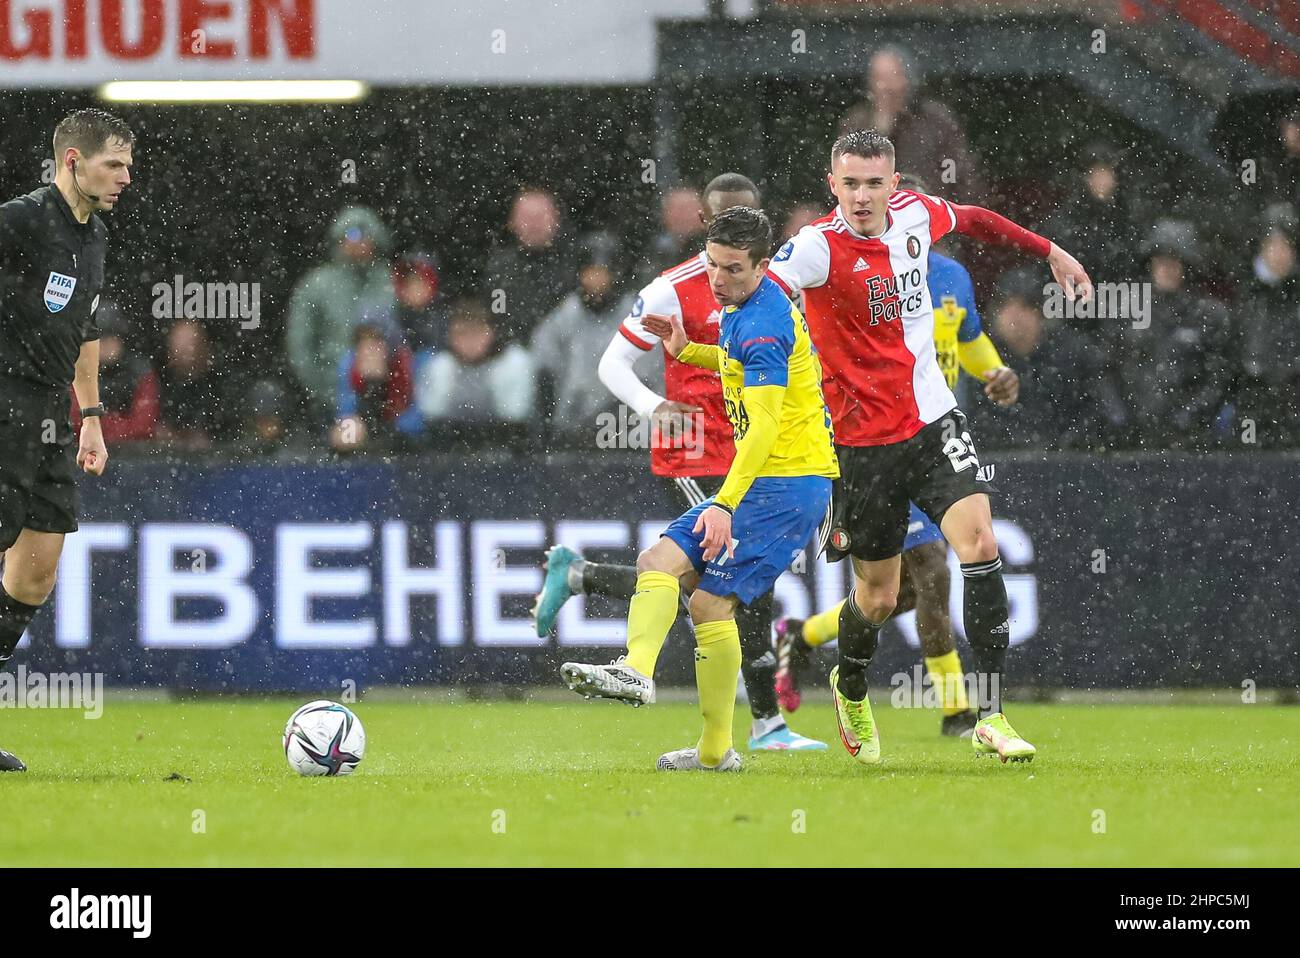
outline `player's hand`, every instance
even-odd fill
[[[1073,301],[1076,297],[1085,302],[1091,299],[1093,294],[1092,281],[1078,260],[1053,243],[1048,258],[1048,262],[1055,280],[1063,289],[1068,300]]]
[[[728,557],[734,558],[733,543],[731,532],[732,528],[732,515],[724,509],[711,505],[700,514],[693,529],[694,534],[703,531],[703,558],[706,563],[714,561],[725,550]]]
[[[989,371],[986,375],[984,391],[986,396],[1000,406],[1007,407],[1017,402],[1019,391],[1019,378],[1015,371],[1007,367],[999,367]]]
[[[689,342],[680,318],[675,315],[668,316],[660,314],[646,314],[641,321],[643,326],[647,331],[663,340],[667,349],[675,359]]]
[[[652,416],[652,421],[661,438],[671,444],[675,444],[691,432],[687,426],[688,418],[702,412],[701,407],[665,399],[656,408]]]
[[[77,465],[87,473],[98,476],[104,473],[108,459],[108,455],[102,432],[102,427],[97,416],[84,419],[81,426],[79,448],[76,459]]]

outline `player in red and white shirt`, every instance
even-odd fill
[[[641,290],[629,316],[621,324],[597,367],[601,380],[624,405],[655,423],[651,446],[651,470],[665,485],[671,495],[689,508],[717,493],[734,459],[733,428],[725,412],[720,374],[681,362],[667,354],[663,339],[644,330],[641,320],[648,315],[680,316],[690,342],[717,345],[721,311],[708,280],[704,251],[661,274]],[[775,691],[776,659],[770,643],[774,596],[770,592],[736,612],[742,648],[742,671],[753,717],[749,746],[751,750],[805,751],[825,749],[827,744],[807,738],[789,729],[781,713]],[[573,594],[588,593],[631,599],[636,587],[636,567],[592,562],[562,544],[547,550],[546,578],[533,610],[538,636],[548,635],[564,602]],[[713,178],[703,193],[705,226],[721,211],[736,206],[760,207],[762,198],[752,180],[734,172]],[[664,382],[662,394],[644,383],[633,369],[635,363],[659,349],[664,351]]]
[[[1091,296],[1091,282],[1080,263],[1053,243],[988,210],[898,188],[892,142],[873,130],[842,135],[833,145],[828,183],[838,202],[835,211],[805,227],[774,256],[769,273],[791,296],[802,289],[807,321],[824,369],[824,391],[833,424],[841,468],[827,553],[832,561],[852,556],[855,585],[839,616],[839,664],[831,676],[843,745],[860,763],[879,762],[879,740],[867,695],[867,668],[877,645],[879,628],[895,610],[900,582],[900,558],[908,524],[910,499],[937,523],[960,560],[964,579],[964,625],[978,664],[980,720],[971,739],[976,752],[998,754],[1002,760],[1031,760],[1035,749],[1013,730],[1000,709],[1000,686],[1009,637],[1008,604],[987,493],[991,471],[981,467],[966,420],[938,364],[933,338],[934,320],[927,279],[929,246],[951,231],[1044,258],[1067,295]]]

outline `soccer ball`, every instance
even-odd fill
[[[317,700],[301,707],[291,715],[285,729],[283,742],[286,758],[291,768],[301,776],[334,776],[351,774],[363,758],[365,747],[365,734],[361,722],[351,710],[340,704],[326,700]]]

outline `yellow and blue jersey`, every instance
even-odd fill
[[[973,284],[967,270],[955,260],[931,251],[928,256],[928,286],[934,309],[934,339],[938,363],[950,389],[956,386],[960,374],[958,344],[972,342],[980,336],[982,327],[974,296]]]
[[[718,339],[723,356],[720,369],[725,407],[739,444],[750,426],[743,396],[743,388],[774,385],[786,387],[777,437],[765,463],[756,476],[822,476],[835,479],[839,473],[829,412],[822,393],[822,368],[803,316],[775,282],[765,277],[753,295],[740,306],[728,306],[723,313]]]

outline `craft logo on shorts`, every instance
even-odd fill
[[[908,236],[906,247],[909,255],[914,259],[919,257],[921,248],[919,241],[916,236]]]
[[[843,552],[848,550],[851,541],[847,530],[841,527],[836,527],[831,532],[829,539],[831,545],[837,550]]]
[[[75,278],[51,270],[44,291],[44,302],[50,313],[58,313],[70,302],[77,282]]]

